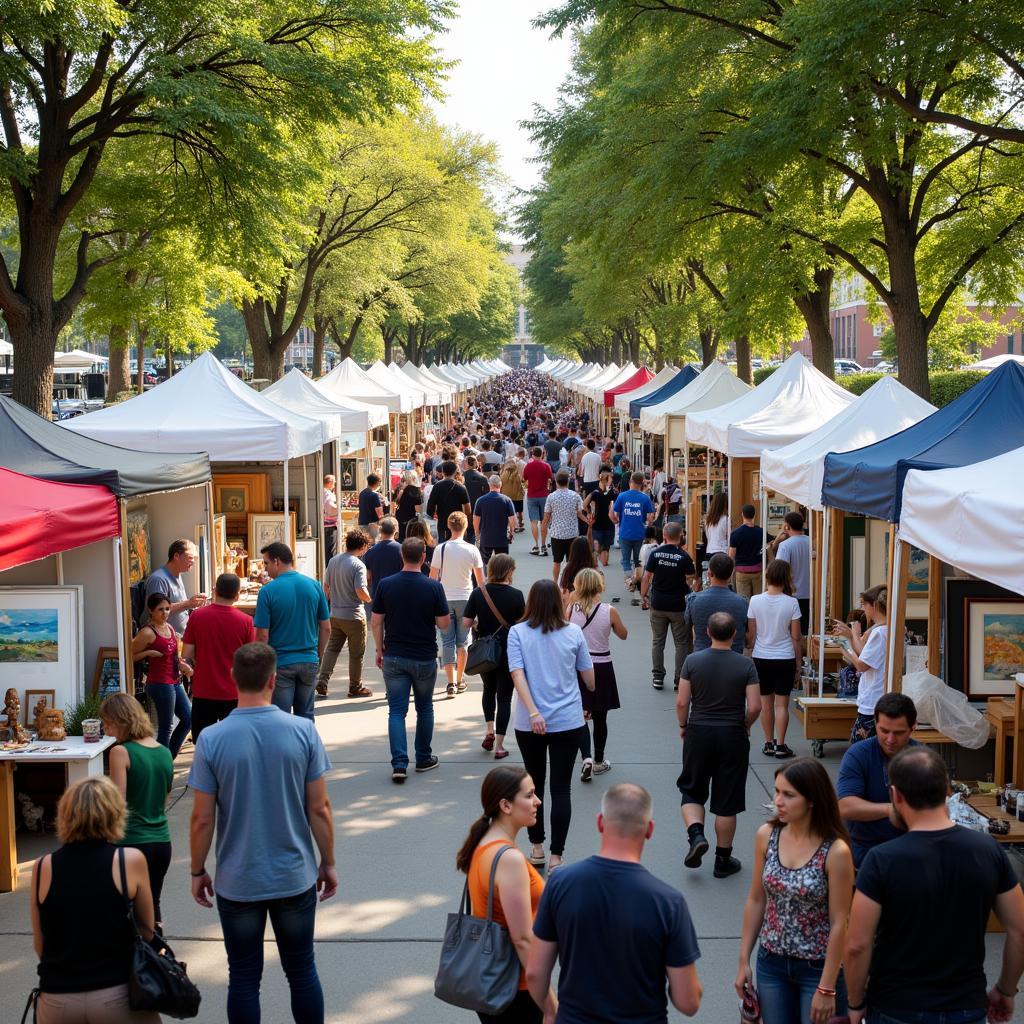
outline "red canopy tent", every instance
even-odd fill
[[[604,392],[604,406],[609,407],[613,406],[616,396],[635,390],[652,380],[655,375],[648,367],[642,366],[633,376],[611,389]]]
[[[0,571],[97,541],[117,537],[120,533],[120,520],[117,497],[105,486],[55,483],[0,468],[0,487],[5,497],[0,504]]]

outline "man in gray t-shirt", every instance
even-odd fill
[[[339,655],[347,640],[349,648],[349,697],[368,697],[373,691],[361,684],[361,675],[367,637],[367,627],[364,604],[371,600],[367,587],[367,570],[362,558],[370,543],[370,537],[361,529],[352,529],[344,537],[344,553],[334,556],[325,568],[324,589],[330,605],[331,633],[319,669],[316,686],[316,696],[323,698],[329,695],[329,682]]]
[[[720,552],[713,555],[709,561],[709,575],[710,585],[707,589],[687,596],[684,621],[687,627],[693,629],[693,650],[695,654],[712,646],[707,630],[709,618],[716,612],[728,612],[736,625],[736,633],[732,641],[732,651],[743,654],[747,617],[747,599],[735,593],[729,586],[734,571],[734,560],[729,556]]]
[[[180,539],[172,542],[169,547],[167,563],[153,572],[146,581],[145,594],[146,598],[155,593],[160,593],[170,602],[171,606],[168,622],[180,637],[184,634],[190,611],[205,604],[207,599],[202,593],[189,598],[181,578],[182,573],[191,571],[198,555],[195,546],[190,540]],[[141,625],[147,624],[149,618],[148,611],[143,611]]]

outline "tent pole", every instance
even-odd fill
[[[118,609],[120,622],[117,632],[117,642],[120,682],[122,690],[126,691],[127,670],[126,661],[126,639],[123,624],[124,617],[122,609]],[[113,537],[112,542],[112,548],[115,594],[121,595],[123,589],[122,585],[120,537]]]
[[[217,555],[213,551],[212,546],[216,539],[216,532],[214,526],[214,516],[213,485],[211,479],[206,482],[205,486],[206,508],[206,517],[208,533],[210,540],[207,546],[210,569],[208,578],[214,586],[216,579],[216,569]],[[213,588],[211,587],[210,597],[212,598]]]
[[[887,605],[889,612],[889,622],[887,655],[886,692],[902,692],[902,664],[897,669],[897,660],[902,639],[904,615],[900,606],[905,598],[900,591],[906,588],[900,586],[903,574],[904,544],[901,539],[898,524],[892,527],[891,575],[887,593]]]
[[[318,544],[318,562],[319,574],[318,579],[322,581],[325,574],[326,548],[321,499],[322,493],[323,467],[323,449],[321,448],[314,456],[314,471],[317,483],[315,492],[318,496],[316,522],[316,536]],[[336,481],[336,495],[338,486]]]
[[[826,618],[825,614],[828,558],[831,528],[831,510],[825,506],[823,514],[820,585],[819,589],[820,605],[819,632],[818,641],[818,697],[823,696],[823,681],[825,657],[825,649]]]
[[[297,522],[297,530],[309,524],[309,500],[306,455],[302,454],[302,482],[303,504],[303,513],[301,523]]]
[[[767,564],[768,542],[767,526],[768,512],[768,493],[759,477],[760,500],[761,506],[762,529],[764,536],[764,542],[762,548],[762,587],[764,587],[764,576]]]
[[[286,454],[283,464],[284,496],[283,505],[283,543],[289,545],[290,538],[289,491],[289,460]]]
[[[57,575],[57,586],[64,586],[64,570],[62,552],[57,552],[55,556]]]
[[[726,454],[727,466],[727,470],[726,483],[727,497],[726,516],[728,533],[731,535],[732,524],[731,523],[731,509],[733,498],[733,458]]]

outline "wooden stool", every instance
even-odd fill
[[[990,697],[987,702],[986,717],[995,730],[995,750],[994,781],[997,786],[1003,786],[1006,782],[1006,740],[1014,735],[1015,706],[1013,702],[1006,698],[1000,697]]]

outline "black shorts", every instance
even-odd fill
[[[801,599],[797,598],[801,615],[800,619],[801,625],[801,632],[803,636],[809,635],[810,613],[810,600],[807,598]]]
[[[746,729],[741,725],[720,727],[695,725],[687,728],[682,751],[682,770],[677,782],[682,804],[706,804],[710,793],[710,812],[718,816],[732,816],[745,811],[745,790],[749,758],[750,742]]]
[[[796,658],[782,659],[753,658],[754,664],[757,671],[762,696],[789,696],[794,687],[796,668]]]
[[[569,551],[574,539],[561,539],[549,537],[548,542],[555,564],[558,564],[568,559]]]

